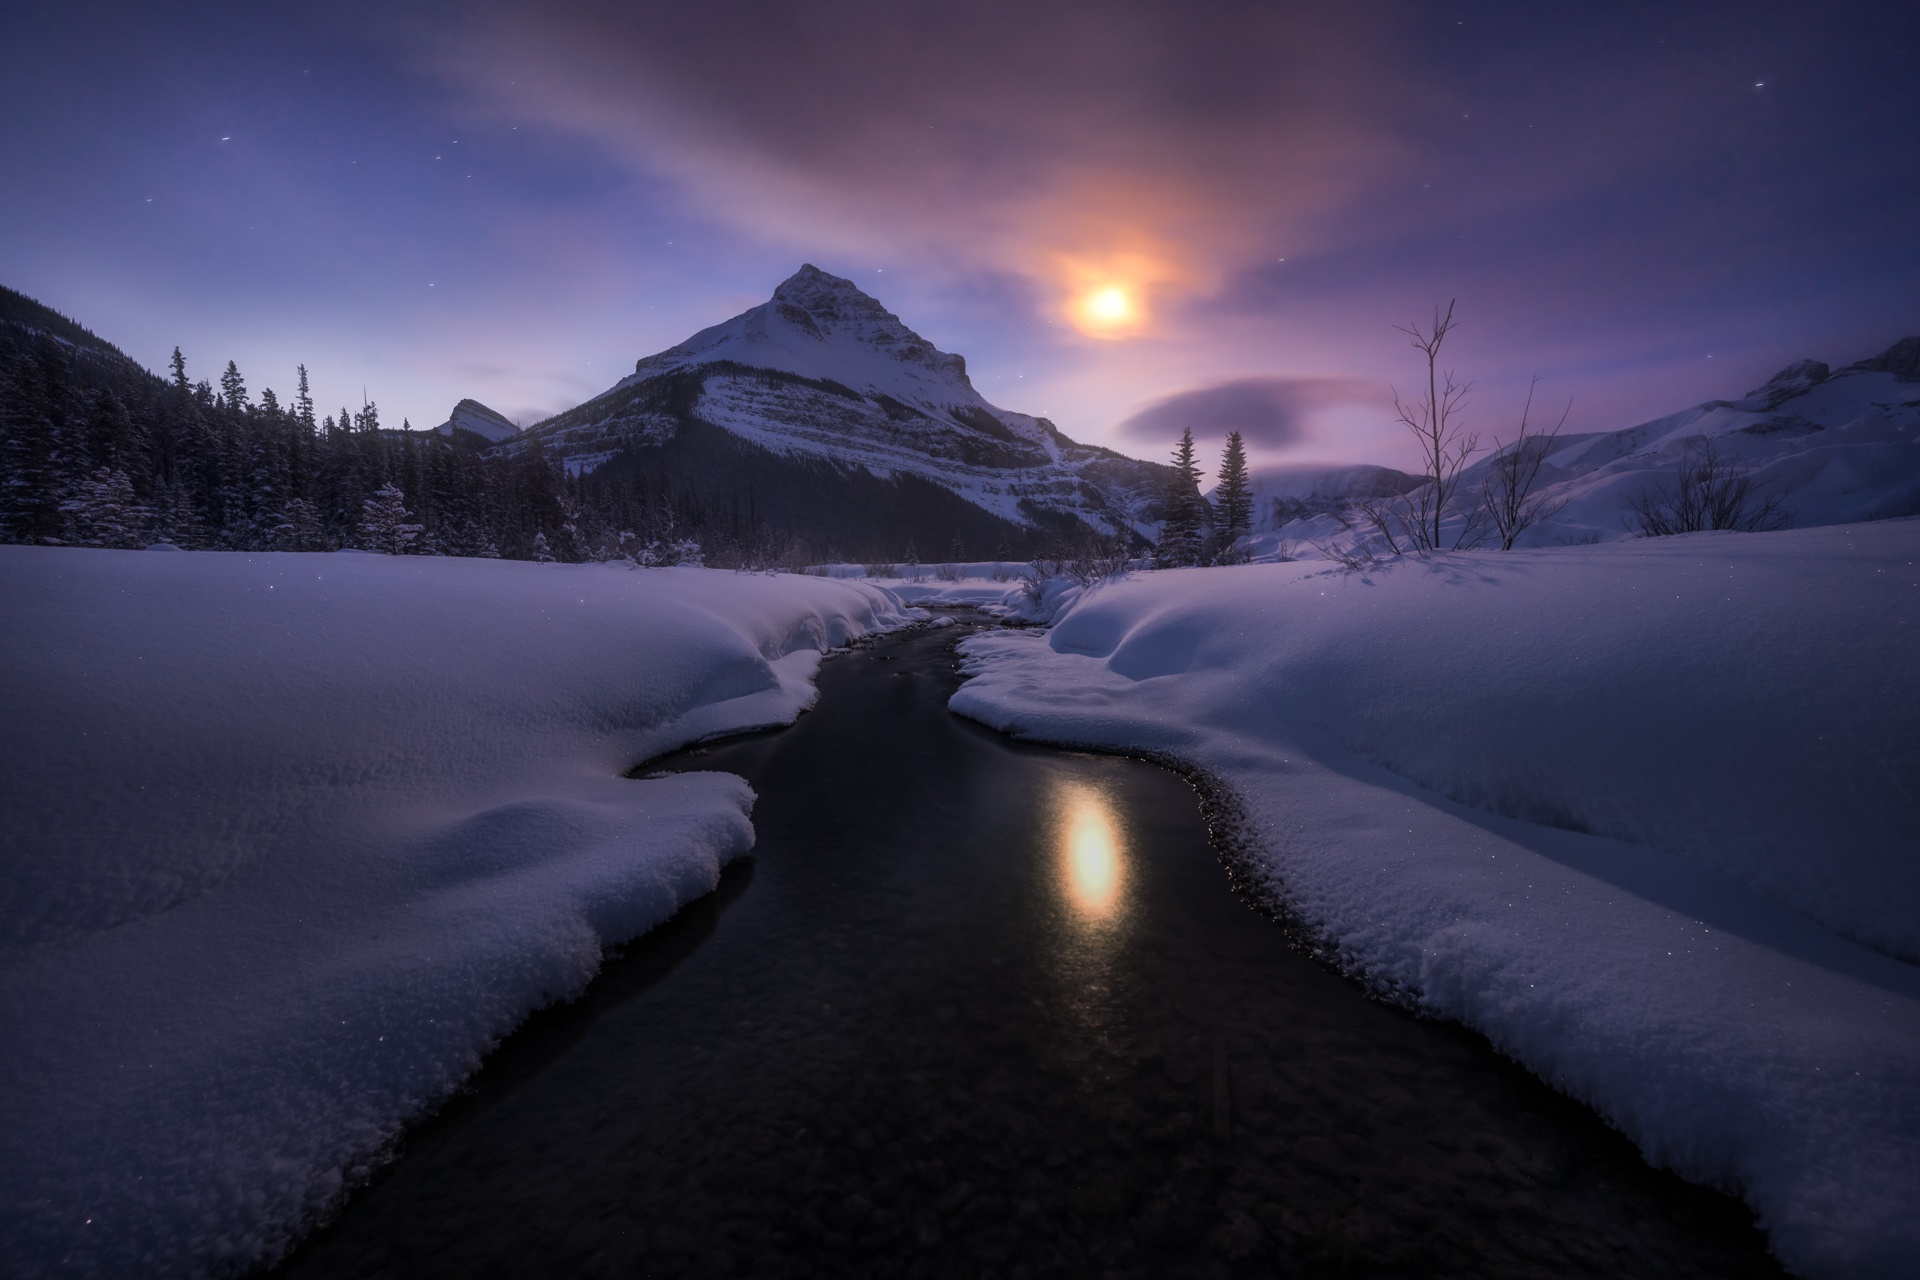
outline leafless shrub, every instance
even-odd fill
[[[1323,556],[1349,570],[1361,570],[1376,564],[1378,560],[1369,543],[1362,539],[1355,539],[1343,545],[1335,543],[1311,543]]]
[[[891,563],[869,563],[864,566],[865,577],[872,578],[892,578],[898,576],[896,566]]]
[[[1503,551],[1511,550],[1520,534],[1564,510],[1565,500],[1555,500],[1531,493],[1540,470],[1570,412],[1571,401],[1550,430],[1528,436],[1529,418],[1537,377],[1531,383],[1515,441],[1509,446],[1502,446],[1498,438],[1482,491],[1483,506]]]
[[[1689,441],[1671,483],[1659,482],[1629,500],[1632,514],[1627,518],[1628,529],[1642,537],[1666,536],[1707,530],[1762,531],[1787,527],[1790,521],[1778,495],[1766,494],[1754,483],[1751,473],[1719,458],[1710,440]]]
[[[1427,483],[1401,495],[1362,499],[1354,504],[1364,519],[1379,534],[1392,554],[1466,548],[1477,544],[1484,535],[1483,510],[1478,503],[1462,504],[1459,500],[1460,477],[1469,458],[1479,449],[1477,437],[1464,431],[1458,420],[1471,386],[1456,380],[1452,371],[1439,371],[1438,357],[1444,341],[1456,324],[1452,301],[1444,314],[1436,310],[1432,325],[1424,331],[1417,322],[1400,328],[1425,358],[1428,386],[1426,394],[1410,402],[1394,391],[1397,418],[1419,444]],[[1457,515],[1461,526],[1450,540],[1446,538],[1444,524]]]
[[[935,567],[935,575],[938,580],[951,583],[960,581],[962,576],[961,567],[957,564],[940,564]]]

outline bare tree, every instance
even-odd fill
[[[1791,522],[1778,496],[1763,493],[1754,483],[1750,471],[1736,469],[1718,456],[1710,440],[1688,441],[1672,484],[1659,483],[1629,499],[1632,512],[1627,527],[1641,537],[1665,536],[1707,530],[1760,531],[1785,528]]]
[[[1551,518],[1566,506],[1565,500],[1555,500],[1531,493],[1538,474],[1571,410],[1571,399],[1552,428],[1543,433],[1528,434],[1531,405],[1538,378],[1532,380],[1515,441],[1506,447],[1495,437],[1495,454],[1490,462],[1482,493],[1483,504],[1504,552],[1512,549],[1519,535],[1528,528]]]
[[[1424,331],[1417,321],[1398,329],[1411,337],[1413,347],[1425,356],[1428,388],[1425,395],[1409,402],[1393,391],[1397,417],[1419,444],[1427,483],[1406,494],[1355,503],[1358,510],[1385,540],[1390,551],[1397,555],[1404,549],[1420,552],[1471,547],[1482,537],[1482,507],[1476,503],[1462,505],[1458,500],[1461,472],[1478,447],[1477,437],[1465,432],[1458,420],[1471,386],[1457,381],[1451,370],[1441,372],[1437,361],[1445,339],[1456,325],[1453,301],[1443,315],[1436,309],[1432,326]],[[1461,517],[1460,529],[1449,543],[1442,528],[1449,515]]]

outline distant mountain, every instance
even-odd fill
[[[504,441],[497,450],[515,454],[536,448],[561,459],[571,474],[634,480],[725,504],[852,558],[900,556],[912,542],[922,555],[944,558],[956,542],[967,557],[1030,553],[1047,540],[1116,533],[1134,539],[1151,531],[1169,469],[1067,439],[1050,421],[992,406],[970,383],[962,356],[941,352],[851,282],[806,265],[778,287],[771,300],[636,363],[635,372],[601,395]]]
[[[463,399],[454,407],[448,421],[433,429],[438,434],[451,437],[457,432],[467,433],[493,445],[517,437],[521,429],[504,416],[473,399]]]
[[[1561,509],[1521,538],[1521,546],[1616,540],[1631,537],[1633,500],[1672,482],[1682,461],[1710,447],[1722,465],[1748,474],[1756,494],[1775,499],[1788,523],[1803,527],[1920,515],[1920,337],[1907,337],[1876,356],[1834,370],[1818,360],[1797,361],[1737,400],[1714,400],[1625,429],[1560,436],[1543,462],[1535,490]],[[1255,533],[1298,544],[1340,536],[1355,500],[1409,491],[1424,479],[1381,468],[1285,468],[1255,474]],[[1477,494],[1496,455],[1485,454],[1462,474],[1461,493]]]
[[[1564,437],[1546,459],[1540,479],[1566,507],[1533,541],[1548,543],[1581,537],[1607,539],[1625,536],[1624,519],[1632,498],[1671,475],[1687,452],[1709,444],[1724,462],[1749,471],[1758,490],[1777,497],[1793,524],[1805,527],[1920,514],[1920,337],[1908,337],[1877,356],[1834,371],[1815,359],[1796,362],[1738,400],[1714,400],[1625,430]]]
[[[1423,477],[1376,465],[1290,464],[1258,468],[1251,477],[1255,531],[1277,529],[1294,520],[1344,511],[1358,499],[1381,498],[1407,492],[1423,484]]]

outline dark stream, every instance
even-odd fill
[[[1022,746],[947,713],[960,627],[885,639],[824,666],[821,705],[791,729],[673,756],[648,768],[733,770],[757,788],[758,849],[727,872],[720,890],[613,959],[580,1002],[540,1014],[492,1055],[470,1090],[408,1136],[401,1156],[281,1270],[287,1276],[1779,1276],[1742,1205],[1648,1168],[1625,1140],[1464,1031],[1379,1004],[1291,949],[1281,928],[1234,897],[1186,781],[1151,764]]]

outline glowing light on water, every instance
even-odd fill
[[[1116,915],[1121,904],[1124,875],[1124,849],[1110,805],[1098,791],[1078,784],[1067,784],[1060,795],[1058,847],[1063,893],[1076,915],[1091,923],[1105,922]]]

